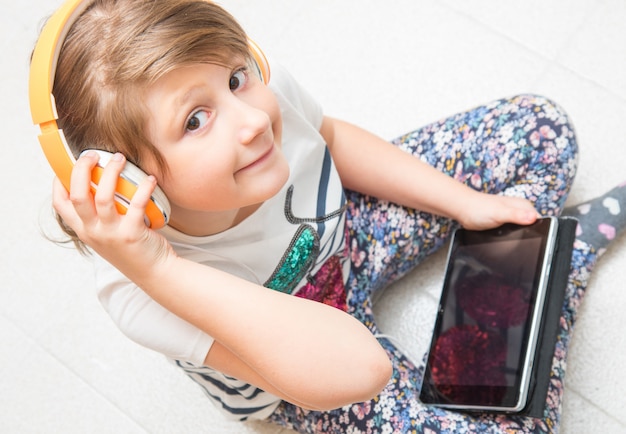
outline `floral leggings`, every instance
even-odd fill
[[[485,105],[424,127],[395,140],[394,144],[478,191],[528,198],[542,215],[558,215],[565,201],[576,170],[577,150],[574,131],[565,113],[557,106],[545,98],[529,95],[523,95]],[[386,388],[375,399],[326,412],[307,411],[284,401],[269,418],[274,422],[302,433],[479,433],[540,433],[557,431],[559,426],[565,367],[565,359],[571,332],[587,281],[597,257],[594,248],[576,240],[555,354],[553,359],[550,385],[543,418],[488,414],[470,415],[423,405],[418,398],[424,367],[417,367],[386,338],[379,339],[393,363],[393,375]],[[347,286],[349,312],[370,328],[373,333],[378,333],[371,307],[373,293],[397,280],[445,243],[457,223],[451,220],[413,210],[354,192],[348,192],[348,225],[352,269]]]

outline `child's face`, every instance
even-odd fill
[[[154,144],[164,158],[170,171],[166,176],[153,171],[172,206],[172,226],[191,234],[208,234],[230,227],[228,221],[247,213],[246,209],[254,208],[277,193],[287,181],[289,168],[281,149],[282,123],[280,109],[273,93],[250,71],[243,60],[238,67],[228,68],[211,64],[199,64],[177,69],[165,75],[147,90],[146,101],[149,112],[148,133]]]

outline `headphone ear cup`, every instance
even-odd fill
[[[136,191],[138,186],[148,175],[139,168],[130,162],[126,161],[117,183],[115,195],[116,207],[121,214],[126,214],[130,202]],[[171,207],[164,193],[157,185],[152,194],[151,199],[146,208],[146,212],[144,218],[147,226],[155,230],[165,226],[168,222],[171,211]],[[98,164],[94,169],[92,173],[92,188],[96,190],[101,178],[104,168],[114,155],[106,151],[98,150],[85,150],[81,155],[88,151],[95,151],[100,157]]]

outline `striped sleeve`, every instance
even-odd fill
[[[276,408],[281,399],[256,387],[223,374],[206,366],[199,367],[187,362],[175,361],[176,365],[180,367],[192,380],[198,384],[210,400],[231,419],[241,421],[267,418]]]

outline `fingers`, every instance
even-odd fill
[[[525,199],[518,199],[519,204],[517,208],[516,216],[519,224],[524,224],[528,225],[534,223],[541,215],[537,211],[531,202]]]
[[[107,222],[114,221],[119,217],[119,213],[115,204],[115,196],[118,180],[126,162],[124,156],[119,153],[114,153],[106,164],[96,190],[93,200],[97,216],[101,220]]]
[[[523,210],[519,209],[511,209],[509,212],[509,216],[502,223],[508,222],[515,223],[521,225],[528,225],[534,223],[537,219],[537,214],[532,211]]]
[[[95,214],[95,208],[93,202],[93,197],[91,191],[91,172],[98,162],[99,158],[97,153],[89,152],[79,158],[76,163],[72,171],[70,182],[70,189],[68,198],[72,205],[76,214],[84,219],[94,218]]]
[[[525,225],[531,224],[535,222],[539,216],[538,212],[537,212],[532,203],[527,200],[519,198],[511,198],[512,202],[509,208],[510,215],[509,222]]]
[[[53,187],[53,206],[66,223],[72,227],[77,233],[97,226],[118,225],[122,216],[117,209],[115,200],[117,183],[126,161],[123,155],[118,153],[114,154],[103,170],[95,193],[91,184],[92,172],[98,163],[99,155],[95,152],[87,152],[78,159],[72,171],[69,193],[57,179]],[[144,225],[144,219],[145,209],[156,186],[156,179],[152,176],[148,176],[141,182],[128,207],[125,221],[131,224]]]
[[[55,177],[53,183],[52,203],[53,207],[58,214],[62,217],[65,222],[69,224],[75,214],[74,209],[69,199],[69,192],[65,188],[59,179],[60,178]]]
[[[127,211],[126,216],[130,219],[143,221],[147,206],[157,185],[156,177],[149,175],[142,180],[138,185],[137,190],[133,196]]]
[[[493,198],[497,200],[494,210],[494,226],[498,226],[505,223],[513,223],[521,225],[528,225],[534,223],[539,216],[532,203],[525,199],[519,198],[500,196],[493,196]]]
[[[156,187],[156,179],[152,176],[147,176],[139,185],[129,204],[125,215],[118,212],[115,204],[116,190],[118,180],[126,162],[122,155],[113,156],[102,171],[95,194],[91,186],[92,171],[98,163],[98,153],[88,153],[78,158],[71,176],[69,193],[60,181],[55,179],[53,187],[53,205],[63,220],[74,232],[80,240],[92,250],[121,270],[126,270],[130,273],[139,270],[143,271],[173,253],[164,238],[147,227],[144,221],[145,209]]]
[[[505,223],[513,223],[523,225],[528,225],[534,223],[539,216],[537,212],[530,201],[520,198],[511,197],[487,194],[482,194],[479,200],[475,201],[468,209],[464,219],[460,224],[469,229],[476,229],[480,230],[493,228],[501,225]]]

